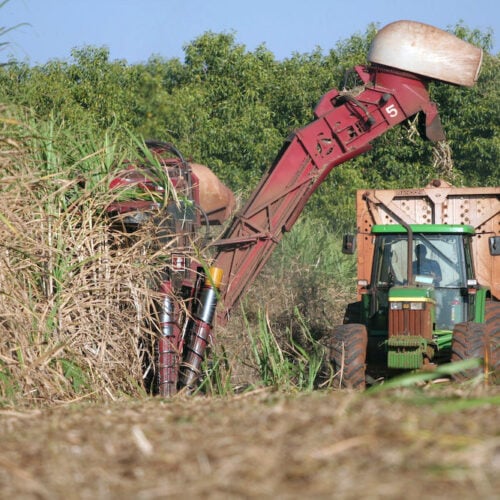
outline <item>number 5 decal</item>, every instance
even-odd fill
[[[387,113],[391,118],[395,118],[398,114],[398,111],[394,104],[392,104],[385,108],[385,110]]]

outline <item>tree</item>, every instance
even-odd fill
[[[432,89],[432,95],[439,104],[441,117],[453,154],[454,166],[466,185],[483,185],[496,186],[500,185],[500,171],[499,167],[500,147],[500,126],[498,118],[500,114],[500,94],[497,83],[500,75],[500,60],[498,55],[492,55],[487,52],[491,47],[491,33],[483,35],[476,31],[471,31],[458,24],[455,28],[456,34],[482,48],[484,52],[482,66],[477,85],[472,88],[453,87],[443,84],[433,84]]]

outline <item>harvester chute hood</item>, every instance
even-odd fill
[[[474,86],[478,78],[482,61],[482,50],[458,38],[452,34],[432,26],[417,22],[404,20],[394,22],[381,29],[374,38],[367,59],[372,63],[394,68],[448,83],[470,87]]]

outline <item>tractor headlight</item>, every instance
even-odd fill
[[[422,302],[411,302],[410,305],[410,309],[413,310],[423,310],[424,308],[424,303]]]
[[[393,301],[395,302],[390,302],[390,309],[393,310],[424,310],[424,302],[403,302]]]

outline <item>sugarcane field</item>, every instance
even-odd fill
[[[390,22],[368,22],[365,29],[324,47],[277,56],[265,43],[247,49],[235,31],[202,30],[182,47],[182,55],[143,54],[143,63],[114,58],[115,45],[93,45],[102,22],[115,29],[133,13],[138,33],[145,33],[134,2],[87,5],[101,15],[94,25],[78,3],[46,8],[9,0],[0,3],[7,27],[0,27],[0,285],[0,499],[269,499],[498,499],[500,488],[500,283],[499,55],[492,28],[478,29],[460,21],[451,27],[408,20],[403,8]],[[28,40],[34,11],[41,28],[64,14],[70,27],[81,15],[83,42],[62,58],[52,56],[43,63],[19,54],[15,39]],[[219,26],[221,3],[217,0],[208,15],[205,3],[190,11],[194,27]],[[229,8],[264,23],[264,5]],[[165,5],[157,5],[156,16],[145,16],[151,25],[166,16]],[[188,5],[167,9],[170,21]],[[288,19],[309,15],[310,8],[302,7]],[[190,26],[180,17],[175,31]],[[61,43],[71,35],[61,30]]]

